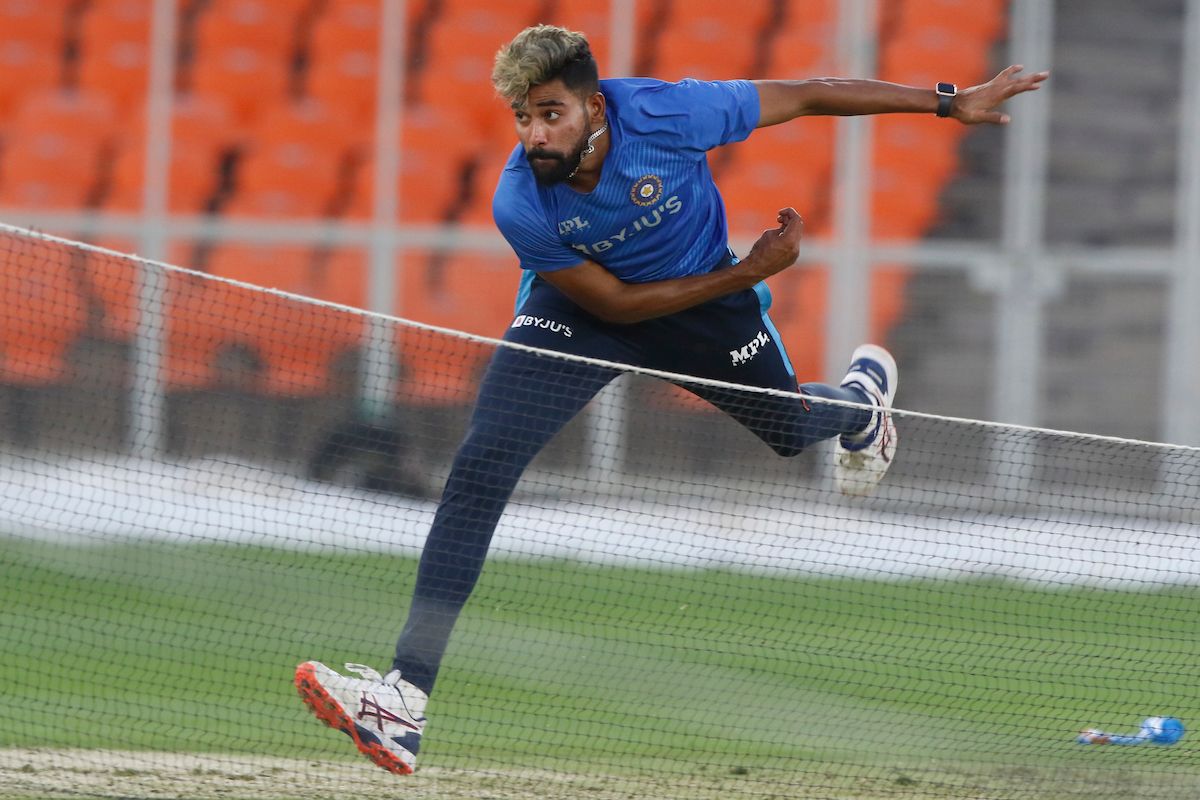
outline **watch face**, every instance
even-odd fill
[[[956,94],[956,85],[949,83],[940,82],[936,84],[936,92],[939,94],[948,95],[952,95]]]

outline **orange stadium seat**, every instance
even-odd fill
[[[87,285],[94,301],[98,303],[101,310],[97,327],[93,332],[102,338],[117,341],[131,341],[135,335],[138,321],[138,292],[143,280],[143,269],[160,269],[156,267],[146,267],[141,261],[88,251],[86,255],[85,266]],[[105,239],[95,242],[98,246],[124,253],[133,253],[136,249],[132,241],[121,239]]]
[[[872,236],[878,239],[898,239],[907,240],[920,238],[937,218],[937,203],[942,181],[930,178],[919,166],[914,167],[900,164],[890,164],[877,167],[874,171],[871,192],[872,214]]]
[[[0,173],[0,206],[48,209],[81,208],[97,198],[101,171],[114,141],[115,115],[107,98],[71,90],[52,90],[31,96],[18,110],[9,130]]]
[[[655,47],[654,77],[670,81],[677,81],[687,78],[699,80],[723,80],[745,77],[750,55],[748,50],[731,54],[708,47],[700,47],[693,41],[672,35],[668,32],[660,36]]]
[[[908,165],[925,174],[928,179],[940,184],[948,178],[957,166],[957,148],[963,129],[957,124],[929,115],[885,115],[873,119],[873,158],[876,169],[894,165]]]
[[[240,126],[248,126],[256,117],[261,107],[283,101],[288,95],[291,77],[290,64],[287,59],[276,54],[267,54],[244,46],[220,46],[199,51],[189,73],[189,87],[198,94],[215,98],[227,104],[233,112],[235,123]]]
[[[215,388],[218,376],[217,367],[218,355],[223,348],[235,345],[248,346],[249,334],[237,328],[235,321],[253,314],[253,292],[196,275],[173,271],[168,274],[167,289],[167,343],[164,361],[164,380],[170,390],[194,391]],[[188,251],[180,246],[174,246],[170,263],[186,265],[190,263]]]
[[[224,212],[233,215],[277,217],[316,217],[331,214],[347,157],[360,144],[357,132],[319,102],[310,100],[277,104],[265,111],[257,124],[252,128],[247,151],[238,168],[234,197]]]
[[[108,94],[122,111],[134,111],[143,103],[148,83],[151,16],[151,3],[146,0],[97,0],[87,7],[81,21],[81,58],[79,70],[79,83],[83,88]]]
[[[807,0],[803,3],[791,3],[786,6],[787,14],[782,27],[771,39],[767,78],[775,79],[799,79],[831,74],[835,71],[836,46],[837,0]]]
[[[68,349],[82,331],[86,321],[85,308],[78,293],[69,254],[56,245],[24,240],[9,240],[8,247],[13,249],[12,257],[0,261],[0,302],[5,310],[0,316],[0,384],[32,386],[53,384],[66,378]],[[29,267],[34,260],[38,266],[35,270]]]
[[[917,2],[904,2],[899,5],[899,26],[909,30],[949,30],[986,46],[1003,32],[1006,15],[1008,0],[921,0]]]
[[[219,99],[186,93],[175,95],[172,107],[172,123],[168,209],[175,212],[194,213],[204,211],[218,187],[220,163],[226,152],[236,144],[229,110]],[[102,205],[112,210],[133,211],[142,208],[145,159],[145,114],[136,117],[118,153],[114,167],[112,185]]]
[[[966,86],[981,80],[988,73],[990,43],[966,38],[953,31],[942,29],[901,30],[881,48],[878,73],[881,79],[911,85],[932,87],[940,80]]]
[[[611,50],[611,13],[605,5],[595,5],[588,3],[558,3],[549,16],[544,17],[541,21],[584,33],[588,40],[590,48],[597,61],[602,77],[616,77],[612,73],[609,61]],[[650,4],[640,3],[641,8]]]
[[[70,10],[77,0],[0,0],[0,27],[6,40],[34,42],[53,42],[61,47],[63,41],[64,25]]]
[[[496,146],[484,148],[476,154],[476,168],[473,174],[468,203],[460,210],[459,221],[463,224],[470,225],[489,226],[493,225],[492,202],[496,187],[512,149],[517,144],[516,139],[513,135],[508,142],[503,143],[497,142]]]
[[[747,141],[728,146],[735,156],[717,179],[725,202],[731,231],[746,234],[754,234],[774,225],[774,213],[785,206],[795,207],[810,226],[820,209],[828,203],[833,155],[834,121],[827,118],[815,118],[757,130]]]
[[[514,257],[472,253],[411,253],[402,257],[400,274],[397,281],[397,313],[404,318],[490,337],[500,337],[513,318],[513,308],[521,271]],[[443,334],[428,332],[406,326],[399,328],[398,343],[402,365],[402,378],[398,393],[405,402],[415,405],[453,405],[469,403],[476,390],[478,375],[494,348]]]
[[[666,28],[658,34],[655,44],[655,75],[672,81],[688,77],[707,80],[758,77],[749,75],[749,68],[753,65],[759,37],[764,30],[771,7],[767,2],[732,4],[724,0],[687,0],[686,4],[676,8]]]
[[[317,20],[312,32],[309,63],[306,78],[306,94],[342,111],[361,124],[370,124],[376,99],[378,81],[379,7],[377,2],[339,0],[330,3],[325,13]]]
[[[219,182],[219,156],[216,150],[202,152],[196,149],[173,147],[170,153],[170,167],[168,189],[168,211],[193,214],[205,212],[215,193]],[[102,204],[104,208],[116,211],[137,211],[143,207],[144,194],[145,150],[140,137],[120,150],[114,165],[111,186]]]
[[[503,109],[503,103],[496,98],[491,83],[492,66],[497,50],[523,28],[536,20],[539,3],[528,0],[499,4],[485,4],[460,0],[446,0],[443,13],[429,32],[427,63],[410,87],[410,100],[447,108],[461,122],[466,119],[483,134],[492,133],[497,120],[497,107]]]
[[[436,109],[422,106],[406,109],[402,134],[398,186],[400,219],[412,223],[436,223],[444,221],[460,196],[462,172],[465,164],[472,154],[476,141],[471,132],[444,120]],[[370,181],[364,179],[362,193],[370,209]]]
[[[297,45],[297,29],[301,14],[311,4],[311,0],[210,0],[202,9],[196,21],[195,35],[197,52],[202,55],[207,51],[231,48],[243,48],[253,50],[271,58],[285,60],[291,57]]]
[[[260,388],[268,394],[286,396],[309,395],[325,391],[329,385],[333,360],[341,353],[361,345],[365,329],[364,316],[268,293],[238,289],[246,296],[229,308],[228,326],[263,359],[264,369]],[[304,296],[359,307],[366,304],[367,269],[363,253],[350,250],[336,250],[325,253],[306,247],[266,247],[227,245],[216,249],[209,260],[209,270],[212,274]]]
[[[28,95],[58,87],[62,81],[62,49],[60,44],[47,41],[28,41],[5,38],[0,41],[0,120],[10,120],[16,109]],[[6,126],[6,122],[0,121],[0,132]]]

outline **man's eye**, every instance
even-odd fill
[[[559,112],[553,111],[549,111],[546,116],[548,120],[552,121],[557,120],[560,116]]]

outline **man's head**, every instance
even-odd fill
[[[539,25],[524,30],[497,53],[492,76],[494,88],[513,107],[517,131],[536,178],[543,184],[554,184],[568,179],[580,165],[590,134],[604,123],[604,100],[599,91],[598,67],[584,35],[555,26]]]

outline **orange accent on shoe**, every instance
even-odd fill
[[[354,742],[358,750],[378,766],[395,774],[406,775],[413,773],[413,768],[399,759],[379,743],[364,741],[359,735],[353,721],[342,706],[323,689],[316,677],[312,662],[304,662],[297,667],[294,683],[301,697],[318,719],[327,725],[348,735]]]

